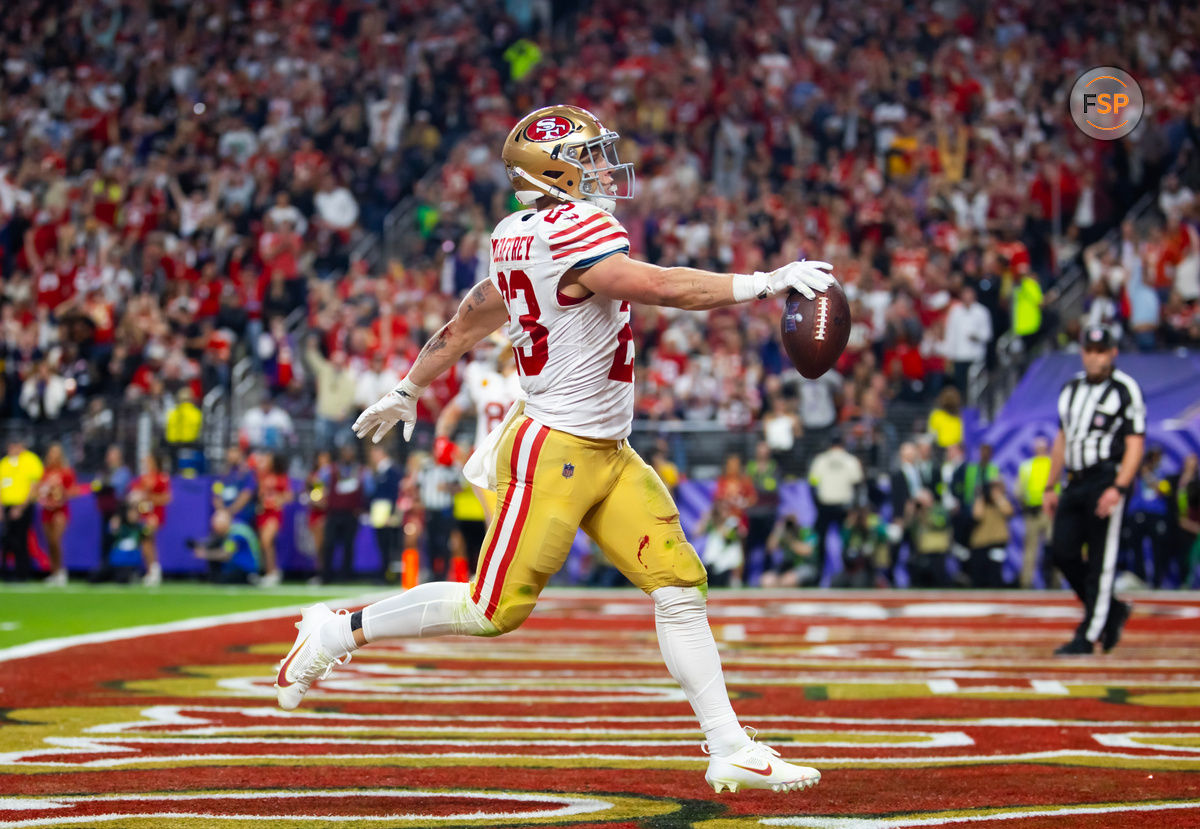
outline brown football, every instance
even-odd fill
[[[840,285],[835,282],[823,293],[818,293],[813,301],[792,290],[788,295],[781,323],[781,338],[789,359],[800,374],[809,379],[816,379],[834,366],[847,344],[851,327],[851,319],[848,301]]]

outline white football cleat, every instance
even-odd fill
[[[813,768],[795,765],[781,759],[778,751],[762,743],[752,742],[729,756],[711,756],[705,778],[717,794],[727,789],[732,793],[744,789],[768,789],[778,792],[809,788],[817,784],[821,776],[819,771]],[[707,744],[703,747],[707,754]]]
[[[293,647],[281,662],[275,684],[278,705],[285,710],[292,710],[296,708],[314,681],[328,677],[335,666],[351,661],[349,655],[339,661],[321,648],[319,628],[337,615],[322,603],[301,610],[301,620],[295,624],[298,634]],[[341,609],[340,614],[348,613]]]

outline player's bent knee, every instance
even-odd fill
[[[491,621],[494,632],[485,635],[500,635],[517,629],[531,614],[536,602],[521,603],[513,602],[507,602],[493,614]]]
[[[655,554],[646,556],[649,566],[642,571],[635,568],[622,568],[622,572],[636,585],[650,595],[664,587],[687,588],[700,588],[707,595],[707,574],[704,566],[694,548],[679,531],[676,537],[670,537],[652,542],[657,550]]]
[[[461,589],[460,599],[456,604],[453,622],[453,632],[460,635],[483,636],[494,636],[500,633],[492,621],[487,618],[485,613],[476,605],[471,596],[471,588],[469,584],[455,585]]]

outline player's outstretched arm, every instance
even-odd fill
[[[758,298],[765,298],[792,288],[811,299],[835,281],[829,272],[833,266],[823,262],[793,262],[774,271],[749,274],[723,274],[683,267],[666,268],[635,260],[619,252],[579,272],[575,281],[594,293],[607,298],[625,300],[643,304],[675,307],[687,310],[704,310],[736,304]]]
[[[446,404],[442,409],[435,423],[435,438],[450,438],[467,410],[456,398]]]
[[[417,400],[430,382],[454,365],[483,338],[498,328],[507,318],[507,310],[499,293],[489,280],[477,284],[463,301],[455,315],[425,344],[409,372],[399,385],[362,413],[351,427],[360,439],[370,435],[376,444],[400,421],[404,422],[403,436],[408,441],[415,427]]]

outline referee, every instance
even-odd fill
[[[1113,596],[1123,508],[1143,456],[1146,411],[1138,382],[1114,366],[1117,349],[1111,332],[1104,326],[1087,327],[1082,336],[1082,362],[1085,369],[1064,385],[1058,398],[1059,430],[1053,444],[1049,482],[1042,505],[1053,521],[1052,558],[1084,606],[1084,616],[1072,640],[1056,649],[1056,655],[1092,654],[1098,640],[1106,653],[1116,646],[1131,607]],[[1065,467],[1067,484],[1059,496],[1056,486]]]

